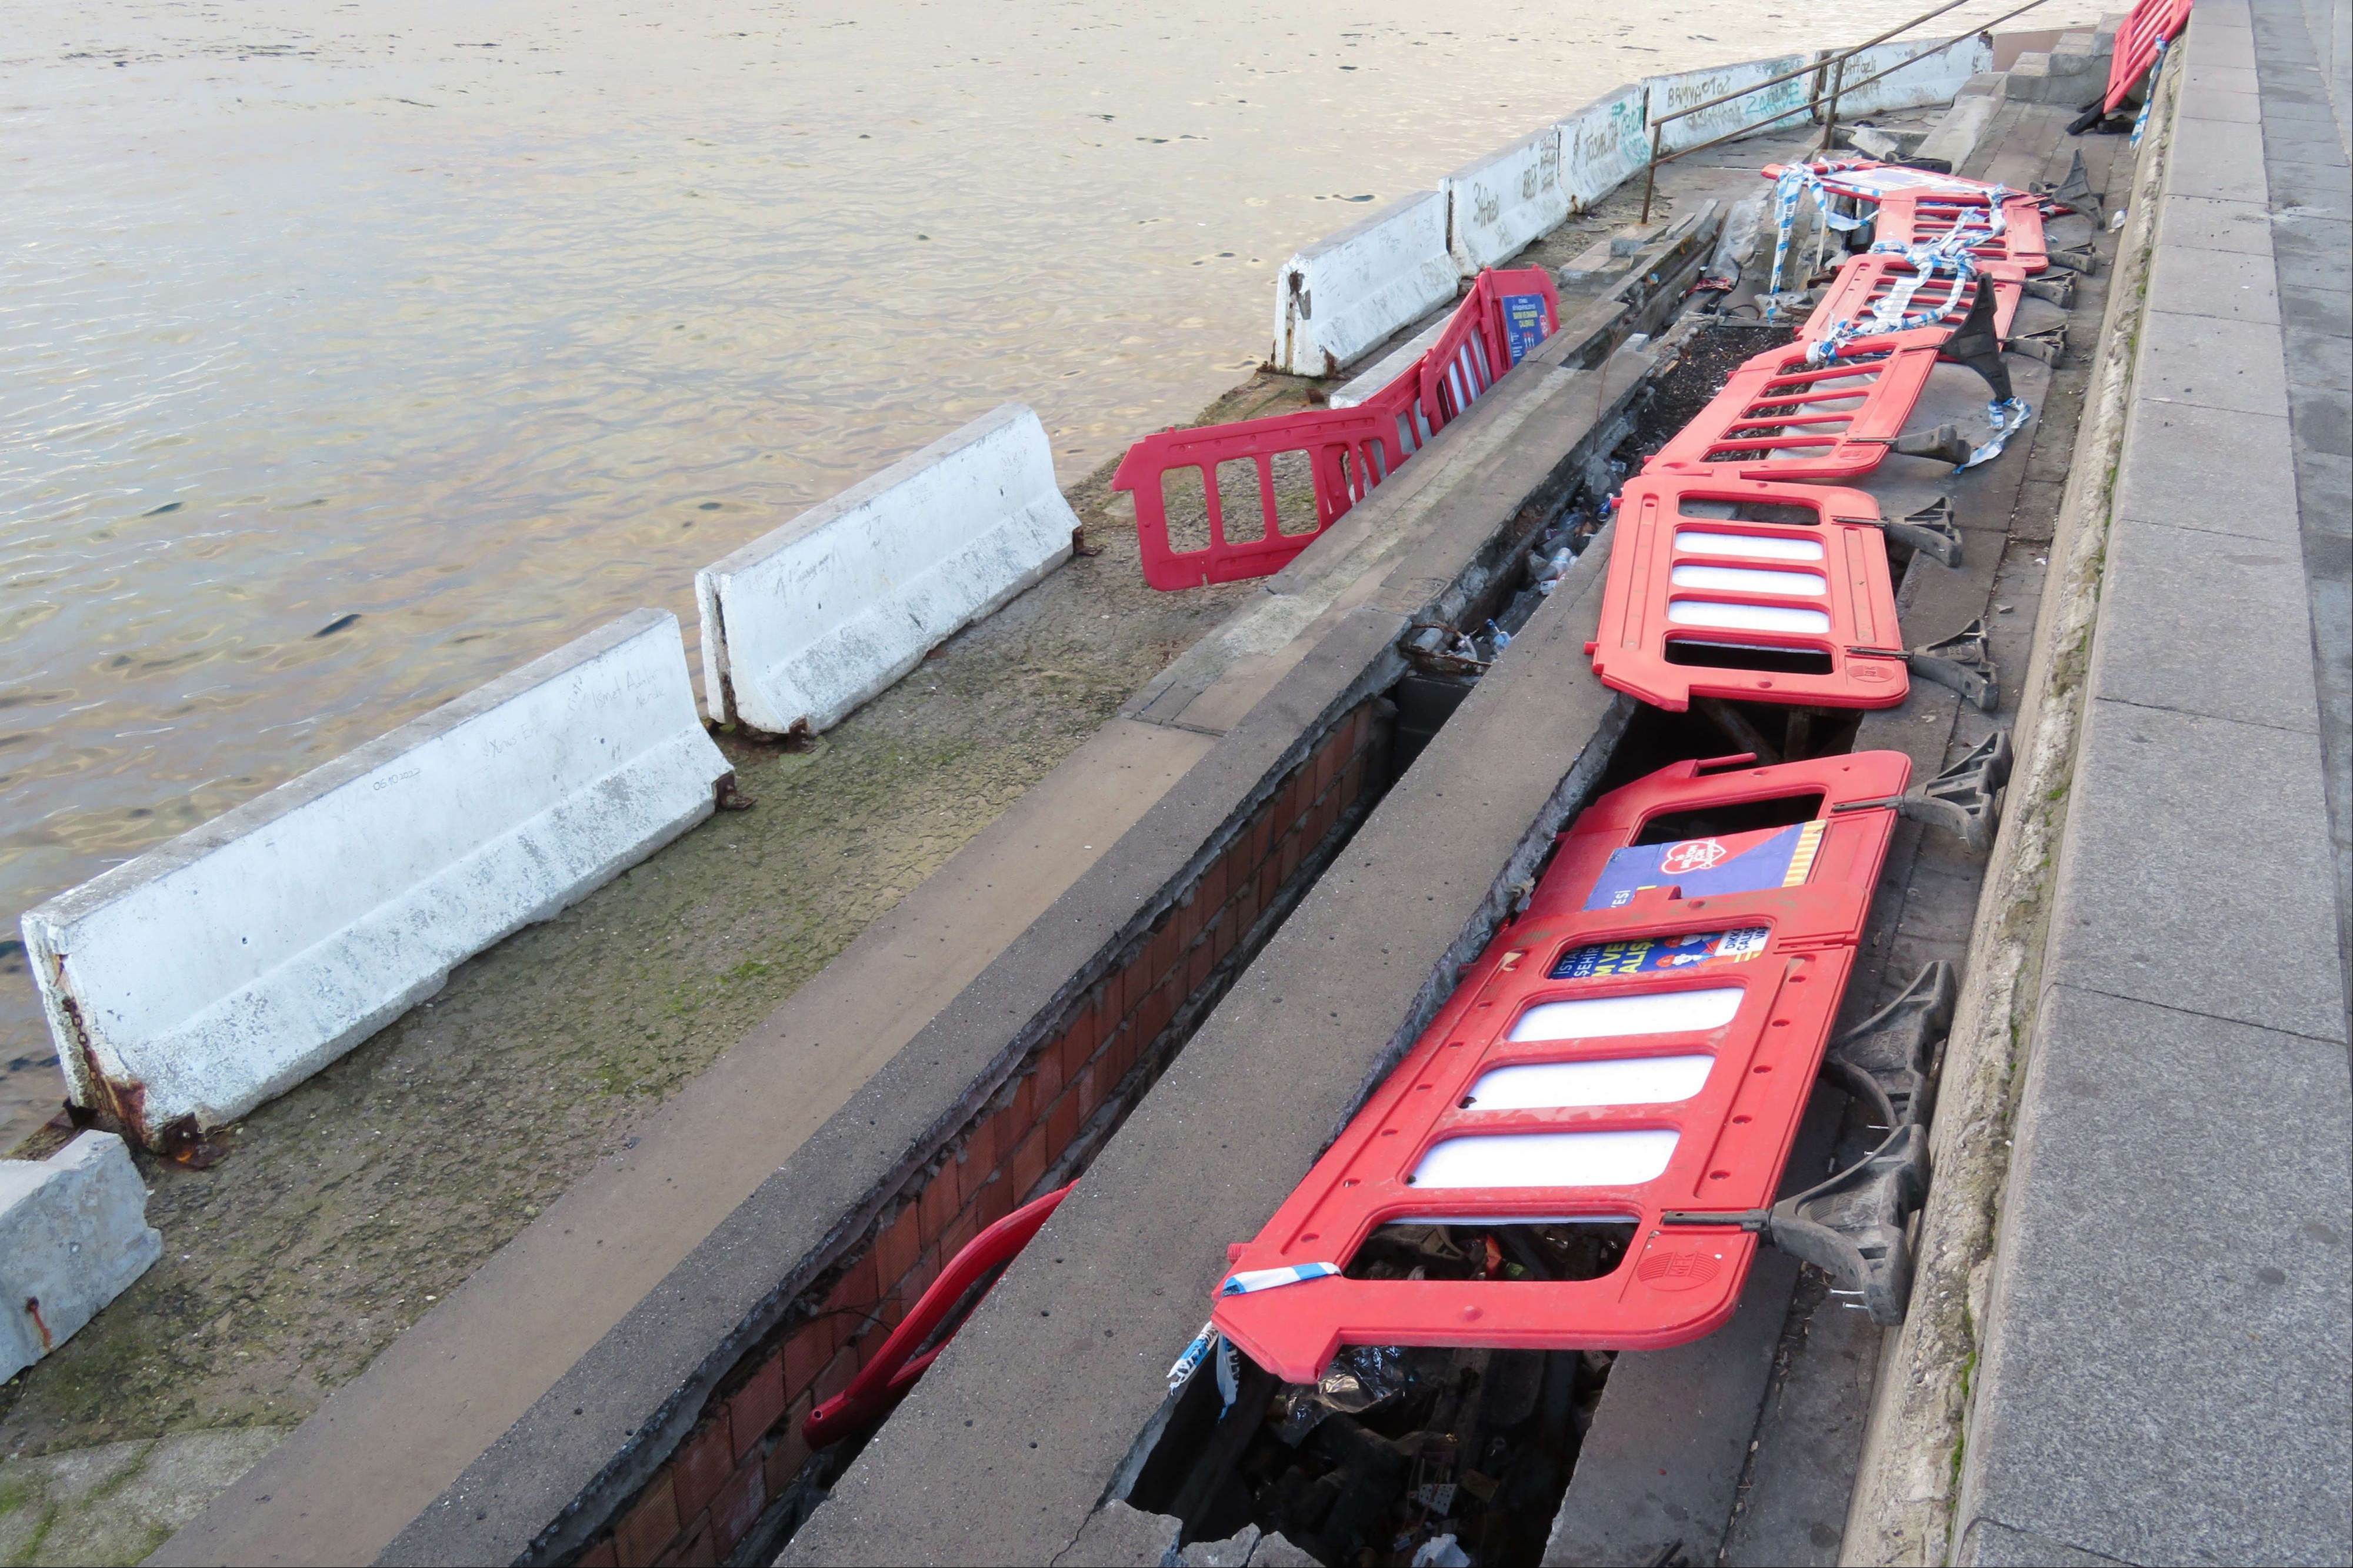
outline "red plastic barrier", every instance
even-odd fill
[[[1356,408],[1313,410],[1229,425],[1160,432],[1135,443],[1115,470],[1112,486],[1134,499],[1144,573],[1149,585],[1166,592],[1271,574],[1288,563],[1558,327],[1558,294],[1548,270],[1529,268],[1482,273],[1431,350],[1382,391]],[[1207,544],[1180,552],[1171,542],[1164,482],[1171,469],[1197,469],[1206,512]],[[1303,453],[1314,498],[1309,525],[1285,533],[1280,524],[1275,458]],[[1234,516],[1216,478],[1220,462],[1251,461],[1257,473],[1257,508]]]
[[[1873,241],[1909,245],[1943,238],[1961,221],[1989,227],[1984,217],[1997,189],[2003,193],[2003,226],[2000,234],[1987,234],[1969,247],[1981,263],[2015,264],[2028,276],[2044,270],[2048,264],[2039,197],[1982,181],[1863,159],[1818,161],[1809,165],[1828,192],[1875,205]],[[1778,178],[1786,165],[1767,164],[1763,171],[1767,178]]]
[[[2110,75],[2102,104],[2105,113],[2114,113],[2158,58],[2159,46],[2177,37],[2189,20],[2191,0],[2139,0],[2115,36]]]
[[[1229,1276],[1350,1261],[1383,1225],[1631,1224],[1633,1238],[1613,1266],[1595,1279],[1365,1279],[1338,1274],[1215,1299],[1212,1323],[1241,1349],[1286,1381],[1314,1382],[1341,1344],[1658,1349],[1707,1334],[1734,1311],[1757,1239],[1736,1229],[1667,1229],[1662,1209],[1741,1210],[1771,1204],[1823,1054],[1894,819],[1893,810],[1831,812],[1834,805],[1900,795],[1911,771],[1903,753],[1874,751],[1768,768],[1682,762],[1595,801],[1566,837],[1524,915],[1500,931],[1418,1044],[1254,1240],[1231,1249]],[[1821,797],[1807,819],[1751,831],[1644,832],[1668,814],[1713,814],[1803,795]]]
[[[821,1447],[874,1422],[902,1400],[947,1342],[916,1353],[965,1293],[993,1268],[1018,1256],[1076,1183],[1040,1196],[982,1230],[943,1270],[908,1314],[843,1392],[814,1408],[804,1423],[803,1436],[811,1448]]]
[[[1799,330],[1800,341],[1812,342],[1826,338],[1839,322],[1868,316],[1871,306],[1915,272],[1902,256],[1887,253],[1865,253],[1851,257],[1840,265],[1835,280]],[[1924,281],[1911,298],[1906,310],[1922,312],[1952,302],[1957,305],[1947,325],[1957,328],[1973,300],[1978,282],[1938,273]],[[2022,292],[2022,279],[2016,268],[1986,263],[1982,270],[1996,290],[1996,333],[2009,338]]]
[[[1808,343],[1802,341],[1754,355],[1735,371],[1718,395],[1647,462],[1645,472],[1712,472],[1761,479],[1839,479],[1860,476],[1876,467],[1910,416],[1950,331],[1936,326],[1891,334],[1864,341],[1853,354],[1818,367],[1806,364]]]
[[[1603,683],[1669,711],[1686,710],[1694,696],[1864,710],[1896,706],[1909,690],[1905,660],[1856,650],[1900,648],[1900,631],[1876,500],[1865,492],[1831,487],[1771,483],[1715,477],[1647,473],[1623,487],[1597,640],[1587,649]]]

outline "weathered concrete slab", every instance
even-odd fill
[[[43,1161],[0,1160],[0,1380],[11,1378],[78,1332],[161,1256],[161,1235],[145,1222],[146,1189],[122,1140],[113,1133],[84,1131]]]
[[[2318,719],[2308,686],[2279,682],[2275,674],[2308,658],[2311,647],[2301,552],[2293,540],[2262,545],[2189,521],[2178,527],[2120,519],[2112,528],[2109,556],[2114,583],[2106,598],[2112,615],[2098,648],[2097,689],[2103,697],[2129,704],[2315,734]],[[2224,784],[2216,805],[2232,810],[2236,788]]]
[[[2050,972],[2090,989],[2321,1038],[2344,1039],[2343,999],[2334,966],[2322,960],[2337,948],[2316,726],[2284,731],[2103,699],[2088,713],[2051,935]],[[2285,674],[2300,674],[2310,693],[2308,654]]]
[[[1989,1314],[1998,1328],[1984,1358],[1957,1531],[1957,1563],[2038,1562],[1980,1521],[2027,1531],[2110,1561],[2339,1563],[2353,1559],[2345,1500],[2353,1491],[2353,1447],[2342,1394],[2353,1380],[2353,1346],[2324,1328],[2349,1315],[2345,1106],[2352,1090],[2341,1046],[2084,990],[2069,984],[2046,996],[2026,1084]]]
[[[2171,522],[2283,543],[2296,537],[2297,505],[2289,421],[2282,416],[2204,407],[2191,404],[2142,398],[2134,405],[2130,416],[2129,458],[2118,473],[2115,504],[2116,517]]]

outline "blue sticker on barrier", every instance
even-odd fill
[[[1745,962],[1764,952],[1769,942],[1769,927],[1752,927],[1736,930],[1640,938],[1576,948],[1565,952],[1549,972],[1548,979],[1569,980],[1677,971],[1708,963]]]
[[[1501,301],[1511,363],[1516,365],[1529,351],[1542,342],[1546,335],[1545,321],[1545,300],[1540,294],[1504,295]]]
[[[1721,895],[1802,885],[1810,876],[1824,825],[1820,818],[1789,826],[1620,849],[1612,854],[1584,906],[1586,910],[1624,907],[1637,891],[1651,887],[1680,886],[1684,897]]]

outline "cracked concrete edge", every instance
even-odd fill
[[[1913,1290],[1906,1322],[1888,1333],[1841,1548],[1841,1563],[1923,1565],[1947,1563],[1988,1281],[2010,1162],[2009,1140],[2037,1005],[2052,884],[2075,768],[2115,489],[2186,49],[2169,51],[2134,174],[2128,224],[2114,261],[2098,351],[2069,474],[2014,738],[2018,758],[1972,928],[1969,961],[1947,1045],[1931,1136],[1934,1180],[1918,1225]]]

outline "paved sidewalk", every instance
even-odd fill
[[[2274,0],[2199,0],[2191,24],[2167,190],[2152,262],[2032,1050],[2024,1073],[1955,1523],[1955,1562],[1972,1563],[2353,1562],[2353,1297],[2347,1252],[2353,1205],[2342,926],[2347,544],[2346,165],[2340,121],[2306,16],[2330,20],[2330,7]]]

